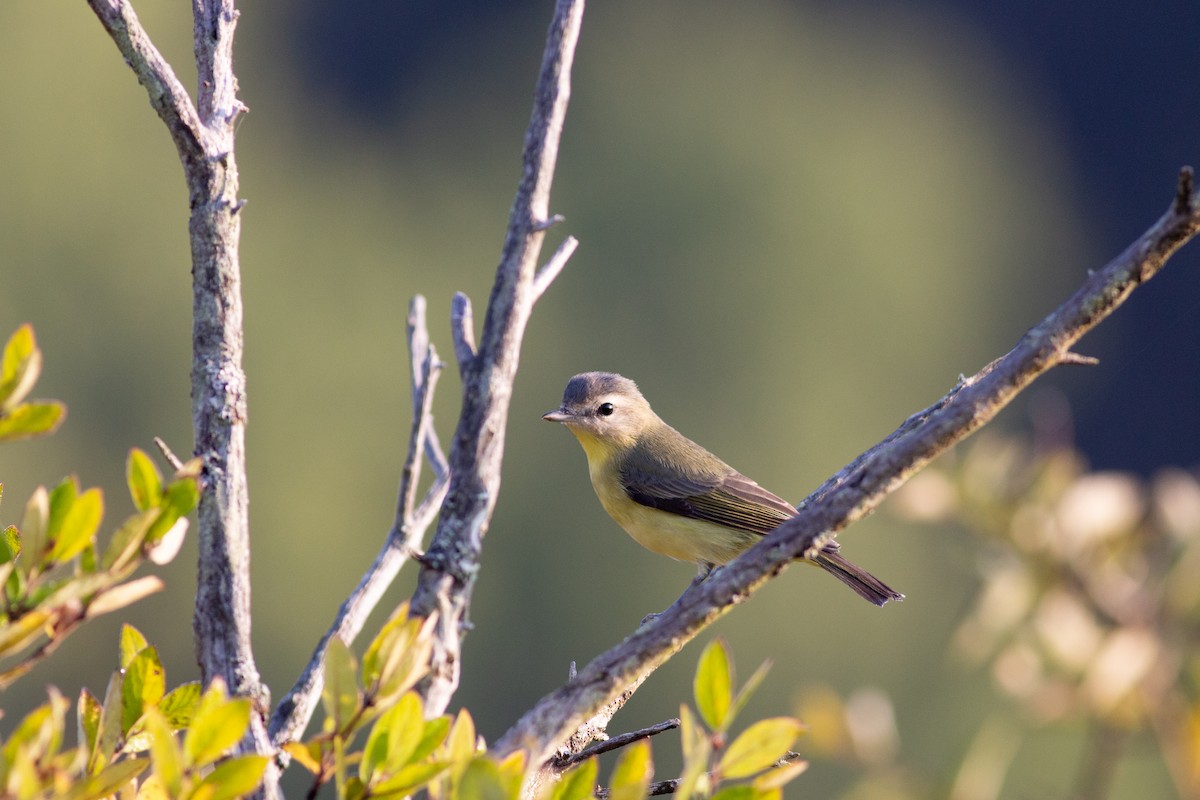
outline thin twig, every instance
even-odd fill
[[[161,437],[155,436],[153,440],[166,461],[171,465],[174,470],[178,471],[183,468],[184,464]]]
[[[537,273],[534,279],[534,291],[535,299],[539,299],[549,286],[558,276],[576,249],[579,243],[575,237],[569,235],[560,245],[554,254]]]
[[[633,743],[679,727],[680,723],[679,718],[672,718],[648,727],[611,737],[601,741],[595,742],[577,753],[555,764],[557,769],[564,770],[591,757],[615,750]]]
[[[1158,272],[1171,254],[1200,231],[1199,199],[1193,195],[1182,203],[1177,201],[1148,231],[1102,269],[1090,274],[1080,289],[1021,339],[1014,348],[969,379],[963,379],[941,400],[906,420],[897,430],[829,479],[801,504],[797,514],[741,556],[691,587],[666,611],[581,669],[572,681],[543,698],[494,744],[492,753],[502,757],[519,749],[528,749],[532,763],[544,763],[583,722],[646,677],[706,627],[798,558],[814,551],[835,534],[872,511],[884,498],[937,456],[990,420],[1038,376],[1060,363],[1076,341],[1115,310],[1137,286]],[[1190,187],[1190,170],[1180,175],[1180,187]]]
[[[546,232],[537,228],[540,221],[549,219],[549,197],[570,91],[570,73],[583,13],[584,0],[558,0],[548,34],[525,142],[522,177],[513,203],[501,256],[477,347],[470,336],[469,307],[463,295],[456,296],[452,328],[462,380],[462,408],[449,455],[450,485],[435,534],[427,550],[411,606],[413,613],[426,616],[438,611],[429,674],[420,686],[427,716],[443,713],[459,683],[462,638],[469,627],[468,609],[476,575],[479,571],[482,543],[498,497],[508,413],[523,335],[536,297],[533,278]]]
[[[443,366],[429,340],[426,324],[424,298],[418,295],[411,301],[407,326],[413,410],[408,450],[402,472],[395,519],[381,550],[354,590],[342,604],[333,623],[320,640],[300,677],[276,708],[270,722],[269,732],[276,747],[301,735],[318,703],[323,685],[324,656],[329,640],[336,636],[348,644],[353,641],[407,559],[419,550],[419,544],[445,494],[448,476],[432,422],[432,404],[437,381]],[[434,472],[434,482],[419,507],[416,500],[416,489],[422,465],[422,454],[427,454]]]

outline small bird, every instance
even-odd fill
[[[697,562],[702,578],[714,566],[728,562],[796,513],[795,507],[762,487],[665,423],[651,408],[633,381],[615,373],[587,372],[570,378],[560,407],[543,415],[544,420],[562,423],[580,442],[587,456],[591,482],[605,510],[632,538],[648,550],[679,560]],[[842,556],[838,542],[830,541],[811,560],[878,607],[904,596]]]

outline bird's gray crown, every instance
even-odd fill
[[[603,372],[588,372],[576,375],[570,379],[564,392],[563,403],[564,407],[576,406],[607,394],[622,394],[640,396],[637,386],[633,381],[618,374]]]

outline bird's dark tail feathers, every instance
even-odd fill
[[[835,542],[832,546],[828,545],[815,557],[814,562],[853,590],[863,598],[877,606],[882,606],[892,600],[904,600],[904,595],[892,589],[870,573],[842,557]]]

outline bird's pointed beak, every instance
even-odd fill
[[[560,407],[560,408],[545,413],[542,418],[547,421],[563,423],[572,419],[573,415],[568,412],[564,409]]]

